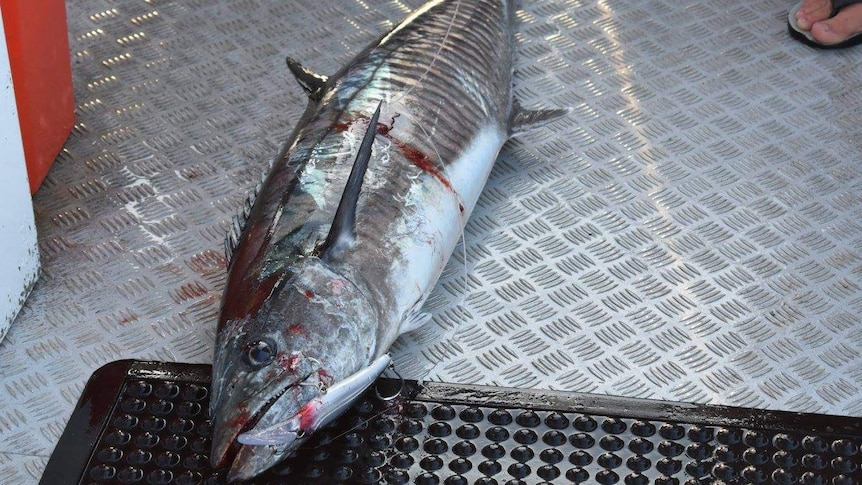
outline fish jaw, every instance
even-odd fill
[[[243,444],[228,474],[229,481],[251,479],[283,459],[287,453],[295,449],[303,442],[305,437],[330,423],[344,412],[364,391],[368,389],[390,363],[391,359],[388,354],[384,354],[369,365],[334,385],[303,406],[298,413],[286,420],[277,421],[275,425],[266,425],[285,413],[279,412],[266,412],[258,424],[251,430],[238,436],[238,441]],[[283,408],[277,402],[270,409]]]
[[[243,445],[238,452],[226,477],[229,483],[251,480],[267,470],[271,468],[286,457],[289,451],[271,446],[253,446]]]
[[[259,426],[239,436],[238,439],[241,443],[249,445],[275,445],[288,446],[299,437],[309,434],[325,426],[342,414],[373,384],[391,362],[391,357],[387,354],[383,354],[367,366],[322,392],[320,396],[308,403],[295,415],[286,420],[267,428]]]
[[[229,482],[248,480],[254,478],[272,467],[285,458],[304,441],[304,435],[297,434],[296,439],[277,445],[258,446],[241,444],[237,439],[243,430],[249,428],[242,428],[234,433],[230,441],[237,450],[227,475]],[[309,381],[289,389],[267,409],[263,410],[262,414],[256,422],[256,426],[270,426],[283,419],[283,416],[292,414],[292,409],[296,409],[298,403],[307,402],[298,412],[309,406],[313,406],[314,400],[318,393],[317,379],[310,377]]]
[[[318,393],[318,384],[317,368],[312,360],[296,354],[293,358],[296,362],[294,371],[283,370],[270,384],[261,388],[247,384],[255,381],[254,376],[241,376],[231,383],[234,392],[222,393],[222,402],[216,403],[212,416],[213,428],[212,452],[210,456],[211,464],[216,468],[225,467],[237,459],[232,457],[241,453],[241,444],[236,440],[239,435],[259,424],[270,422],[279,416],[292,415],[313,399]]]

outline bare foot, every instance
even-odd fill
[[[862,32],[862,4],[858,3],[844,6],[835,17],[829,18],[833,10],[831,0],[805,0],[796,15],[797,19],[797,24],[800,29],[810,31],[813,38],[818,42],[825,45],[837,44],[858,33]]]

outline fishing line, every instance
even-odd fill
[[[400,97],[392,101],[392,104],[396,103],[411,93],[414,88],[422,82],[434,66],[442,51],[442,50],[449,38],[452,28],[459,13],[461,5],[461,0],[457,0],[453,14],[443,38],[432,59],[421,76],[419,78],[408,90],[402,93]]]
[[[448,337],[449,341],[456,341],[457,329],[466,322],[466,305],[468,293],[469,277],[469,273],[467,261],[467,249],[465,232],[466,220],[463,216],[466,209],[464,202],[460,195],[457,191],[453,190],[458,202],[459,233],[462,249],[462,254],[464,270],[463,275],[463,288],[461,297],[462,299],[458,307],[458,316],[459,320]],[[436,155],[446,179],[452,180],[451,176],[448,172],[448,168],[444,161],[431,136],[421,124],[417,124],[418,128],[422,131]],[[435,117],[435,121],[431,131],[436,130],[436,126],[439,118]],[[432,372],[433,366],[424,374],[423,378]]]

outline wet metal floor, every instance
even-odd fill
[[[552,389],[850,415],[862,414],[862,59],[862,49],[820,53],[788,38],[785,17],[794,1],[523,0],[515,88],[524,106],[572,107],[569,117],[507,143],[466,231],[466,262],[459,248],[430,301],[434,323],[397,343],[394,355],[407,376],[444,381]],[[231,217],[292,129],[306,101],[282,62],[288,53],[321,73],[331,73],[423,0],[340,0],[254,1],[70,0],[67,4],[79,122],[34,202],[44,275],[0,348],[0,484],[36,483],[89,374],[108,361],[131,358],[208,364],[225,268],[221,245]]]

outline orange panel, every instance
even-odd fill
[[[31,193],[39,187],[68,136],[74,123],[74,104],[65,5],[64,0],[0,0],[0,4],[7,42]]]

